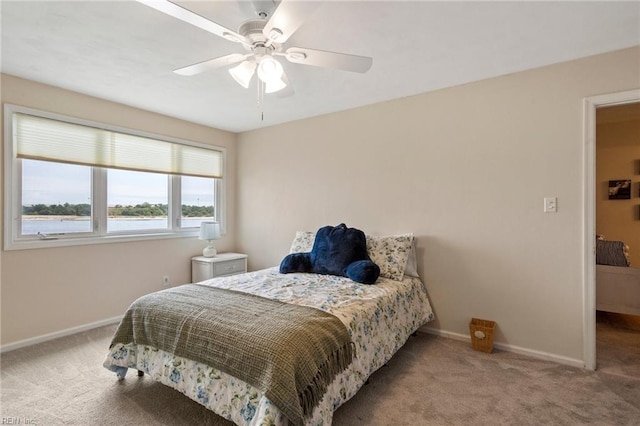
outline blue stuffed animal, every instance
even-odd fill
[[[348,228],[344,223],[337,226],[327,226],[320,228],[316,234],[312,251],[305,253],[293,253],[286,256],[280,264],[280,273],[286,273],[303,272],[342,276],[347,277],[354,281],[365,284],[374,284],[380,274],[380,268],[370,258],[367,251],[365,233],[355,228]]]

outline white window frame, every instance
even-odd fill
[[[107,234],[107,180],[107,168],[92,167],[92,209],[93,231],[89,233],[76,233],[57,236],[52,239],[42,239],[37,236],[20,236],[18,222],[22,207],[21,197],[22,191],[21,185],[22,181],[21,160],[16,158],[13,119],[15,112],[92,127],[180,144],[218,151],[222,153],[222,169],[226,172],[226,149],[222,147],[197,143],[155,134],[77,118],[16,105],[4,104],[4,215],[3,228],[5,250],[16,250],[133,241],[191,237],[198,236],[199,228],[181,228],[181,185],[180,176],[170,176],[168,180],[169,190],[169,226],[167,230],[135,230],[131,232],[112,232]],[[215,209],[216,219],[220,224],[222,234],[226,234],[226,185],[224,177],[216,179],[215,196]]]

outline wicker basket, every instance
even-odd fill
[[[469,326],[472,345],[474,350],[480,351],[488,353],[492,353],[493,349],[494,332],[496,325],[494,321],[472,318]]]

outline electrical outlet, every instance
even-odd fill
[[[170,279],[168,275],[167,276],[163,276],[162,284],[166,287],[170,285]]]

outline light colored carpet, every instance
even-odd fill
[[[598,349],[599,371],[591,372],[501,351],[489,354],[473,351],[468,343],[422,334],[412,338],[385,367],[376,372],[356,396],[335,412],[334,425],[566,425],[585,424],[608,425],[640,425],[640,332],[614,328],[605,323],[598,323]],[[108,326],[3,354],[1,361],[1,419],[20,419],[22,424],[57,425],[225,425],[230,424],[179,393],[146,377],[138,378],[132,371],[123,382],[101,366],[115,326]]]

